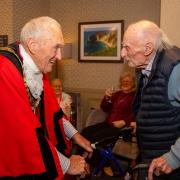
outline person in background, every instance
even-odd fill
[[[126,61],[130,67],[134,67],[141,70],[137,92],[133,105],[133,109],[136,119],[137,134],[140,148],[140,162],[143,163],[150,164],[149,173],[146,171],[139,171],[139,179],[143,180],[149,178],[149,180],[155,179],[156,180],[162,179],[164,180],[171,179],[175,180],[180,178],[180,169],[176,169],[173,173],[171,168],[177,168],[179,165],[179,152],[180,143],[179,139],[180,133],[180,98],[179,94],[180,80],[180,49],[172,45],[163,31],[153,22],[146,20],[142,20],[130,25],[127,29],[124,34],[121,53],[122,58]],[[166,175],[159,172],[171,173]]]
[[[59,105],[62,109],[65,115],[70,119],[71,113],[71,109],[72,99],[70,95],[62,91],[62,83],[60,79],[56,78],[52,80],[51,84],[55,94],[57,101]]]
[[[102,110],[108,114],[106,121],[109,125],[117,128],[121,128],[125,126],[129,126],[131,122],[133,122],[135,121],[134,117],[132,113],[132,109],[131,107],[133,99],[135,94],[136,86],[136,81],[135,77],[132,73],[126,72],[120,78],[119,88],[121,89],[115,92],[114,91],[113,89],[108,89],[105,91],[105,95],[102,101],[100,106]]]
[[[20,36],[20,42],[16,42],[0,49],[0,94],[1,92],[0,119],[1,123],[0,130],[0,143],[4,146],[0,150],[0,178],[7,179],[30,179],[37,180],[41,179],[46,180],[58,180],[62,179],[65,173],[73,175],[85,173],[86,171],[86,163],[84,158],[75,154],[69,158],[66,157],[62,154],[68,152],[67,139],[69,139],[77,133],[67,125],[58,105],[49,82],[47,75],[51,70],[57,59],[61,59],[61,52],[60,48],[64,45],[64,41],[60,24],[55,19],[45,16],[32,19],[23,26]],[[89,141],[80,138],[80,143],[90,154],[92,151]]]
[[[70,95],[62,91],[62,83],[60,79],[56,78],[52,80],[51,85],[54,91],[54,93],[56,97],[56,99],[65,116],[64,117],[64,124],[66,124],[66,126],[71,126],[71,129],[74,133],[70,140],[69,138],[68,140],[70,144],[71,147],[71,140],[73,140],[75,144],[79,145],[80,146],[84,149],[82,142],[87,143],[91,143],[83,137],[71,124],[71,109],[72,99]],[[73,179],[73,177],[68,175],[66,175],[64,179]],[[87,174],[89,174],[90,173],[88,167],[87,170]],[[85,152],[86,156],[84,154],[83,157],[85,157],[87,156],[87,152],[86,154]],[[70,152],[69,154],[66,155],[70,155]],[[91,154],[88,155],[91,156]],[[84,174],[83,175],[84,177]]]
[[[130,126],[131,122],[132,122],[136,121],[132,113],[132,105],[133,99],[135,95],[136,85],[136,81],[135,77],[132,73],[126,72],[120,78],[119,90],[115,92],[111,89],[106,89],[105,94],[104,98],[103,98],[100,106],[102,110],[108,114],[106,119],[104,122],[89,126],[83,129],[81,134],[93,143],[103,140],[104,138],[118,136],[122,128],[126,126]],[[104,170],[107,175],[113,176],[113,172],[112,172],[111,168],[106,166]],[[96,163],[92,162],[92,164],[98,164]]]

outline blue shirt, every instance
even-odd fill
[[[170,76],[168,86],[168,96],[171,103],[173,105],[177,107],[180,107],[180,63],[178,63],[174,68]]]

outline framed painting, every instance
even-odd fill
[[[79,62],[90,62],[109,63],[116,63],[123,62],[120,55],[122,38],[124,31],[124,21],[122,20],[117,20],[113,21],[108,21],[86,22],[80,22],[78,28],[78,58]]]

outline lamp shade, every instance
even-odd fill
[[[65,43],[65,44],[61,49],[61,55],[62,59],[67,59],[72,58],[72,44],[70,43]]]

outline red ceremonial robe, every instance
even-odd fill
[[[63,143],[58,141],[58,133],[62,132],[61,133],[65,144],[65,149],[64,147],[63,152],[64,154],[69,156],[71,152],[71,142],[66,138],[63,126],[63,123],[62,118],[64,118],[67,120],[65,115],[61,116],[61,117],[56,119],[54,118],[54,114],[55,112],[59,112],[60,109],[56,98],[48,79],[48,75],[44,75],[43,79],[44,91],[44,103],[45,107],[44,109],[45,113],[46,125],[49,137],[49,138],[54,145],[58,148],[61,144],[59,143]],[[55,123],[54,124],[55,119],[57,122],[56,127],[54,127]],[[58,130],[55,130],[56,129]]]
[[[36,132],[36,129],[41,126],[37,118],[32,111],[22,76],[12,62],[11,62],[5,57],[0,55],[0,93],[1,97],[0,110],[0,143],[2,147],[0,149],[0,177],[14,177],[26,174],[28,175],[33,174],[40,174],[45,172],[46,170]],[[53,155],[53,156],[58,174],[57,180],[62,179],[63,175],[57,154],[53,143],[46,139]]]

